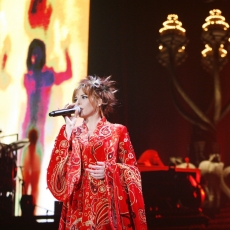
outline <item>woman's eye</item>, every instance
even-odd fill
[[[76,103],[78,99],[76,97],[74,100],[75,104]]]
[[[89,97],[85,95],[84,95],[83,94],[82,99],[85,99]]]

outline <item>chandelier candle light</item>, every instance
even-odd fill
[[[159,31],[160,35],[158,39],[159,49],[159,53],[157,57],[160,64],[164,67],[168,69],[173,90],[179,94],[179,95],[189,107],[192,111],[187,112],[183,105],[178,102],[177,98],[174,94],[172,95],[175,107],[183,117],[199,129],[209,133],[213,138],[213,143],[215,143],[216,137],[216,131],[218,122],[230,111],[230,102],[222,109],[222,96],[220,80],[220,72],[227,60],[227,50],[225,46],[229,45],[230,39],[229,24],[226,22],[224,17],[219,9],[214,9],[209,11],[209,15],[205,20],[205,22],[202,26],[202,31],[201,38],[204,44],[204,49],[201,53],[201,62],[204,69],[212,76],[213,86],[213,99],[209,102],[212,113],[202,110],[189,96],[181,85],[176,74],[175,68],[183,63],[187,56],[186,51],[186,47],[188,43],[188,39],[186,37],[186,30],[182,27],[182,23],[176,14],[169,14],[166,21],[163,22],[163,26]],[[197,159],[197,164],[199,163],[199,159]]]

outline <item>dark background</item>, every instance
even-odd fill
[[[107,118],[110,121],[127,125],[137,158],[147,149],[154,149],[158,151],[161,158],[166,165],[169,163],[169,157],[173,156],[184,157],[189,156],[190,147],[194,137],[194,127],[178,113],[172,99],[168,72],[157,62],[159,30],[169,14],[177,14],[186,31],[186,35],[189,40],[187,49],[188,58],[177,70],[180,83],[188,94],[203,110],[213,97],[213,83],[212,76],[201,67],[201,51],[205,48],[201,40],[202,26],[211,9],[220,9],[227,22],[230,23],[230,0],[220,0],[209,1],[201,0],[140,0],[91,0],[90,13],[89,48],[88,74],[103,76],[112,75],[112,79],[117,80],[119,89],[118,96],[120,103],[115,113]],[[230,113],[222,119],[217,128],[217,140],[222,160],[226,165],[230,165]],[[228,62],[220,72],[223,102],[223,107],[230,99],[230,62]]]

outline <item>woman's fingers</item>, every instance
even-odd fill
[[[77,105],[74,103],[70,103],[72,104],[67,103],[64,107],[64,109],[69,109],[75,107]]]
[[[90,174],[93,178],[98,179],[104,179],[104,174],[100,174],[91,172]]]
[[[105,162],[97,161],[97,165],[104,166],[105,168]]]
[[[105,167],[105,163],[103,162],[97,162],[97,164],[95,165],[89,164],[88,167],[94,169],[104,169]]]
[[[91,174],[90,175],[96,179],[103,179],[105,176],[105,162],[97,162],[97,165],[95,165],[89,164],[87,169],[85,170],[87,171]]]
[[[77,118],[75,117],[73,117],[65,116],[66,127],[65,130],[67,135],[67,139],[69,140],[73,129],[74,129],[76,122]]]

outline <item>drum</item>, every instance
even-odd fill
[[[14,178],[16,177],[17,173],[16,160],[16,156],[11,146],[6,144],[0,143],[0,191],[1,193],[10,192],[15,190],[15,182]]]

